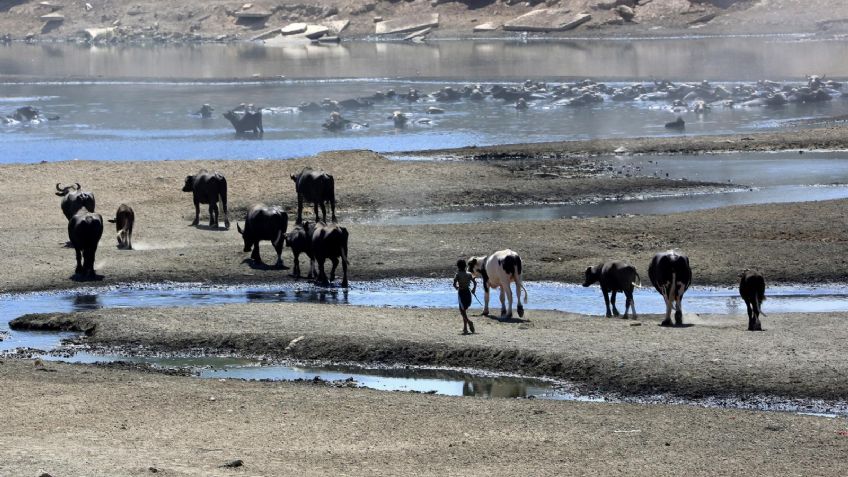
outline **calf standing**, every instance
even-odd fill
[[[598,281],[604,297],[606,308],[606,317],[619,316],[619,312],[616,307],[616,292],[623,292],[626,297],[624,319],[628,319],[628,310],[632,309],[634,319],[638,319],[633,298],[633,291],[635,286],[641,286],[641,280],[635,267],[625,262],[613,261],[586,268],[584,287],[587,287]],[[610,291],[612,295],[610,300]]]
[[[132,250],[132,235],[134,223],[134,213],[133,209],[125,204],[121,204],[118,209],[114,219],[109,219],[108,222],[116,224],[118,248],[121,249]]]
[[[661,326],[671,326],[671,309],[675,308],[675,324],[680,327],[683,323],[682,299],[685,292],[691,284],[692,275],[688,257],[675,251],[667,251],[655,255],[649,266],[649,278],[655,289],[662,295],[666,305],[666,316]]]
[[[758,272],[746,269],[739,275],[740,281],[739,292],[746,304],[748,319],[748,331],[762,331],[761,323],[759,317],[761,313],[761,305],[765,298],[765,281],[763,276]]]
[[[301,225],[296,225],[291,231],[286,234],[286,240],[292,251],[294,263],[292,276],[296,278],[301,278],[301,273],[299,263],[299,257],[301,253],[306,254],[309,264],[309,270],[307,278],[314,278],[314,273],[311,237],[306,231],[310,226],[310,222],[306,221]]]

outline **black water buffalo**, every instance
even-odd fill
[[[311,226],[308,221],[300,225],[296,225],[291,231],[286,234],[286,240],[292,251],[294,261],[292,277],[301,278],[299,259],[300,254],[306,254],[309,262],[309,270],[307,278],[314,278],[314,273],[311,237],[306,230]]]
[[[65,216],[69,220],[79,211],[84,208],[90,212],[95,212],[95,198],[93,193],[89,192],[82,192],[79,183],[62,188],[58,182],[56,185],[57,190],[56,195],[62,197],[61,206],[62,211]]]
[[[759,317],[761,313],[761,305],[765,298],[765,281],[763,275],[758,272],[746,269],[739,275],[740,281],[739,292],[746,304],[748,319],[748,331],[762,331],[761,323]]]
[[[641,286],[641,280],[635,267],[626,262],[618,261],[611,261],[587,268],[585,272],[585,280],[582,286],[587,287],[597,282],[600,284],[606,307],[606,317],[619,316],[619,312],[616,307],[616,292],[624,292],[626,299],[624,319],[628,319],[628,309],[632,309],[634,319],[638,319],[633,298],[633,291],[635,286]],[[611,300],[609,295],[611,291]]]
[[[333,222],[337,221],[335,210],[334,177],[322,170],[314,170],[310,167],[306,167],[298,174],[292,174],[290,178],[294,181],[298,200],[297,224],[302,223],[302,214],[304,201],[308,201],[313,203],[314,213],[316,222],[318,219],[318,208],[320,204],[323,220],[326,223],[326,208],[325,203],[329,201],[331,208],[331,218]]]
[[[70,242],[75,250],[76,254],[76,265],[75,274],[80,277],[89,278],[95,278],[97,277],[94,271],[95,254],[101,237],[103,232],[103,221],[101,215],[83,210],[80,210],[77,214],[71,217],[68,223],[68,234]]]
[[[343,273],[342,287],[348,288],[347,270],[348,266],[348,241],[349,235],[347,229],[336,224],[310,223],[305,229],[310,239],[314,265],[317,267],[317,280],[323,285],[328,285],[335,277],[335,272],[341,258]],[[329,281],[325,272],[324,265],[328,258],[332,263]]]
[[[116,224],[118,248],[121,249],[132,250],[132,236],[135,216],[132,208],[125,204],[121,204],[118,208],[114,219],[109,219],[108,222]]]
[[[261,136],[265,133],[262,124],[262,114],[261,110],[246,110],[241,114],[231,110],[224,113],[223,117],[229,120],[237,134],[253,133],[257,137]]]
[[[229,229],[230,223],[228,218],[227,199],[227,182],[224,176],[219,173],[210,173],[205,170],[201,170],[198,174],[186,176],[182,192],[192,192],[195,209],[195,218],[191,225],[195,226],[199,224],[200,204],[209,204],[210,227],[217,228],[219,215],[218,203],[219,197],[223,208],[225,228]]]
[[[279,268],[286,269],[281,256],[285,241],[285,235],[288,224],[288,216],[286,212],[276,207],[267,207],[258,203],[250,209],[246,216],[244,230],[237,224],[237,230],[242,235],[244,243],[244,252],[252,251],[251,258],[255,264],[262,264],[259,249],[259,242],[263,240],[270,240],[278,256],[276,264]]]
[[[650,280],[655,289],[662,295],[666,304],[666,316],[661,326],[671,326],[671,309],[675,307],[675,323],[678,327],[683,324],[682,320],[683,316],[681,305],[683,296],[691,284],[692,274],[688,257],[675,251],[669,251],[656,254],[651,261],[648,270]]]

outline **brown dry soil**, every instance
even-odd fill
[[[844,359],[843,344],[848,337],[845,314],[796,314],[763,318],[765,333],[746,332],[747,318],[686,314],[684,321],[691,326],[671,329],[658,326],[661,316],[642,316],[639,321],[600,318],[558,312],[529,310],[524,319],[507,323],[484,317],[476,318],[477,335],[461,336],[461,321],[455,309],[399,309],[310,304],[249,304],[212,307],[164,309],[116,309],[68,314],[26,315],[10,323],[13,329],[86,331],[85,343],[100,347],[123,347],[125,353],[154,352],[222,352],[245,356],[463,367],[573,380],[586,391],[617,392],[635,396],[665,393],[687,397],[763,395],[839,400],[848,395],[848,362]],[[602,310],[603,302],[599,293],[597,309]]]
[[[663,476],[694,475],[841,475],[848,446],[845,420],[786,414],[707,409],[693,407],[604,404],[446,397],[337,388],[309,384],[214,381],[48,363],[44,368],[27,361],[8,360],[0,363],[0,421],[0,472],[4,475],[84,475],[88,476],[153,475],[175,476],[218,475],[628,475]],[[238,458],[244,466],[233,469],[219,467]]]
[[[50,0],[50,4],[63,7],[57,12],[65,16],[63,22],[46,24],[39,17],[51,11],[37,0],[8,0],[0,2],[0,34],[9,34],[15,39],[30,38],[38,40],[83,39],[83,29],[116,26],[115,40],[129,42],[235,41],[249,39],[258,33],[294,22],[319,23],[336,20],[350,20],[350,26],[342,35],[351,38],[361,38],[373,34],[375,17],[390,19],[404,17],[418,18],[431,13],[440,13],[440,26],[429,36],[446,38],[471,37],[475,25],[491,22],[498,26],[531,10],[546,6],[541,2],[468,0],[462,1],[439,1],[436,6],[430,1],[288,0],[284,2],[255,0],[248,11],[272,13],[269,18],[259,21],[238,20],[234,14],[247,2],[224,0],[196,0],[173,2],[158,0],[136,0],[129,2],[102,0]],[[544,3],[573,13],[590,12],[593,20],[572,31],[533,35],[555,37],[618,37],[793,33],[817,33],[827,35],[843,33],[848,29],[848,6],[843,0],[767,0],[668,0],[642,1],[635,8],[635,21],[624,23],[615,11],[598,6],[604,4],[615,4],[614,0],[552,0]],[[482,34],[488,37],[513,37],[517,34],[499,30]]]
[[[412,212],[461,206],[479,206],[492,201],[514,203],[575,201],[628,194],[705,187],[692,182],[618,176],[605,168],[605,158],[559,159],[556,179],[536,176],[546,162],[520,161],[504,162],[466,161],[408,162],[388,161],[370,152],[345,152],[292,161],[142,162],[138,163],[72,162],[0,166],[0,200],[4,205],[0,228],[7,273],[0,277],[0,292],[77,287],[79,283],[70,279],[74,268],[74,251],[63,246],[67,238],[66,221],[59,208],[59,198],[53,194],[56,182],[79,182],[97,195],[97,210],[108,218],[122,202],[135,208],[134,252],[115,249],[114,226],[108,224],[98,251],[96,268],[106,279],[97,283],[179,281],[219,283],[268,282],[288,279],[288,271],[250,267],[234,225],[252,203],[282,204],[289,208],[296,202],[289,174],[307,164],[325,168],[335,174],[340,221],[350,229],[351,278],[356,280],[417,276],[448,276],[456,259],[509,247],[521,253],[526,263],[525,279],[580,282],[585,266],[615,257],[646,265],[654,252],[674,247],[690,253],[697,284],[731,284],[742,267],[759,267],[771,282],[820,282],[845,280],[848,219],[844,213],[845,201],[735,207],[666,216],[647,216],[464,225],[391,226],[350,223],[349,218],[389,210]],[[223,172],[229,183],[231,230],[210,231],[206,211],[201,210],[201,228],[189,227],[194,213],[190,195],[180,191],[185,175],[202,167]],[[266,242],[261,247],[266,260],[272,262],[271,249]],[[291,252],[284,251],[284,257],[291,265]]]

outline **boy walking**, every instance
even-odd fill
[[[463,334],[466,335],[470,333],[475,333],[474,325],[468,317],[466,311],[471,305],[472,294],[476,291],[476,281],[472,275],[467,270],[467,265],[465,260],[459,259],[456,264],[458,270],[453,281],[453,287],[457,290],[458,296],[458,303],[460,312],[463,319]]]

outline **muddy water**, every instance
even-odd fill
[[[551,205],[511,206],[496,205],[465,210],[455,210],[408,215],[386,213],[376,217],[366,217],[361,220],[366,223],[385,223],[397,225],[468,223],[499,221],[547,220],[574,217],[598,217],[617,215],[652,215],[685,212],[738,205],[815,201],[848,198],[848,153],[844,152],[747,153],[659,156],[621,156],[609,162],[614,171],[621,175],[646,176],[727,184],[726,188],[707,193],[672,195],[626,195],[610,198],[601,198],[587,203]]]
[[[268,303],[299,302],[375,306],[454,308],[457,296],[448,281],[433,279],[403,279],[368,282],[353,282],[349,290],[320,288],[304,283],[289,282],[269,285],[206,287],[188,284],[120,286],[100,289],[25,294],[0,296],[0,331],[8,330],[7,322],[25,313],[82,311],[102,308],[204,306],[239,303]],[[764,309],[766,313],[828,312],[848,311],[848,286],[817,287],[773,286],[768,289],[768,301]],[[604,311],[603,300],[597,287],[584,287],[553,282],[525,282],[529,296],[528,309],[550,309],[590,315],[601,315]],[[735,289],[694,287],[686,293],[685,312],[745,316],[745,307]],[[0,351],[21,347],[49,349],[69,335],[15,331],[0,344]],[[645,287],[636,291],[634,300],[639,313],[663,313],[664,306],[658,294]],[[498,297],[493,295],[491,305],[497,311]],[[472,307],[476,312],[481,306],[476,301]],[[484,299],[480,290],[479,299]]]

